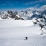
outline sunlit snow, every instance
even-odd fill
[[[0,20],[0,46],[46,46],[46,37],[45,36],[41,36],[40,33],[41,33],[40,28],[38,25],[34,25],[31,20],[15,20],[11,19],[7,19],[5,20]],[[25,37],[28,37],[28,40],[25,40]]]

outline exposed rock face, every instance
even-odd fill
[[[25,20],[23,18],[15,16],[15,20]]]
[[[5,14],[1,14],[1,18],[3,19],[7,19],[8,17],[8,13],[3,13]]]

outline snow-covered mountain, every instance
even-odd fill
[[[30,8],[20,11],[16,10],[12,11],[13,10],[9,11],[1,11],[0,14],[0,18],[4,19],[8,19],[12,18],[16,20],[32,20],[34,18],[40,18],[40,16],[42,16],[46,15],[46,5],[43,6],[39,8]],[[43,8],[44,8],[44,9],[43,10]]]

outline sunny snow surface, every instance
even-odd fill
[[[0,20],[0,46],[46,46],[46,37],[45,36],[41,36],[40,33],[41,33],[40,28],[38,25],[34,25],[31,20],[15,20],[11,19],[7,19],[5,20]],[[28,37],[28,40],[25,40],[25,37]]]

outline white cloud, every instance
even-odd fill
[[[36,7],[37,8],[40,4],[38,4],[33,7]]]
[[[42,11],[46,10],[46,5],[41,6],[40,8],[36,7],[40,4],[37,4],[36,6],[28,8],[26,9],[29,9],[33,11],[37,10],[38,11]]]
[[[5,5],[7,4],[3,4],[1,5]]]
[[[10,5],[15,5],[9,2],[6,2]]]
[[[46,2],[46,0],[38,0],[41,2]]]
[[[42,11],[46,10],[46,5],[41,6],[38,10],[40,11]]]
[[[30,2],[32,1],[26,3],[23,5],[29,5],[34,4],[39,2],[40,1],[36,1],[32,2],[34,1]]]
[[[46,3],[46,0],[39,0],[39,2],[41,2]]]
[[[42,2],[46,3],[46,0],[39,0],[37,1],[32,1],[31,3],[31,1],[24,4],[25,5],[29,5],[37,3]]]
[[[18,3],[17,1],[16,3]]]
[[[23,5],[29,5],[34,4],[39,2],[37,1],[33,1],[35,2],[28,2]]]

